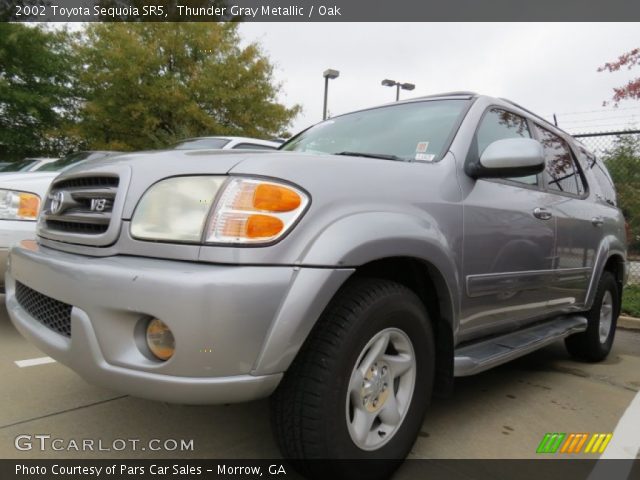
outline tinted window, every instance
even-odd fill
[[[491,108],[484,116],[478,128],[476,136],[476,143],[478,155],[481,155],[488,145],[497,140],[513,138],[531,138],[531,134],[525,119],[513,113],[497,108]],[[511,178],[511,180],[530,185],[537,185],[537,175],[530,175],[525,177]]]
[[[190,139],[173,145],[167,148],[176,150],[209,149],[220,149],[224,147],[230,140],[219,138],[197,138],[195,139]]]
[[[433,100],[398,104],[361,111],[336,117],[318,124],[305,131],[282,146],[280,150],[317,153],[336,154],[343,152],[357,152],[363,154],[371,154],[392,155],[408,161],[414,160],[433,161],[441,156],[457,122],[468,104],[467,100]]]
[[[273,147],[264,145],[253,144],[249,143],[241,143],[233,147],[233,149],[256,150],[274,150],[277,148]]]
[[[546,168],[544,174],[547,185],[550,190],[577,195],[583,194],[585,190],[582,180],[570,150],[565,141],[556,135],[543,128],[536,126],[538,130],[541,142],[544,148],[546,164]]]
[[[611,205],[616,206],[616,194],[612,179],[608,171],[603,163],[597,159],[595,155],[585,150],[581,150],[586,160],[586,168],[592,172],[598,184],[600,194],[605,201]]]
[[[38,160],[26,159],[23,160],[15,161],[7,164],[7,165],[0,167],[0,172],[12,172],[27,171],[38,163]]]

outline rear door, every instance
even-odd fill
[[[544,147],[546,160],[546,168],[543,175],[545,187],[552,199],[549,209],[556,220],[557,231],[554,268],[556,273],[551,294],[557,309],[562,310],[577,308],[583,305],[588,282],[594,263],[596,250],[602,237],[604,219],[593,203],[586,200],[589,194],[585,177],[570,146],[565,140],[548,129],[536,124],[535,128],[537,137]]]

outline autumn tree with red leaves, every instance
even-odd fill
[[[636,48],[618,57],[616,61],[609,63],[605,63],[603,67],[598,68],[598,72],[608,71],[609,72],[614,72],[619,71],[625,68],[629,70],[636,66],[640,66],[640,48]],[[633,99],[640,100],[640,77],[638,77],[629,81],[626,85],[620,87],[614,88],[614,94],[612,100],[616,107],[620,101],[627,99]],[[604,102],[605,106],[608,102]]]

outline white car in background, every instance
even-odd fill
[[[186,139],[170,146],[166,149],[175,150],[191,150],[214,149],[231,150],[231,149],[254,150],[275,150],[279,148],[283,141],[272,141],[246,137],[222,136],[209,136],[207,137],[198,137]]]
[[[4,275],[6,268],[6,258],[10,246],[24,239],[35,238],[36,220],[47,191],[53,179],[64,169],[83,161],[101,158],[119,153],[120,152],[94,151],[74,153],[54,162],[49,162],[40,166],[39,171],[23,171],[11,173],[3,173],[0,177],[0,290],[4,290]]]
[[[41,168],[58,160],[58,158],[40,157],[30,157],[20,160],[6,163],[5,165],[0,166],[0,173],[5,174],[5,173],[24,172],[32,172],[37,171]]]

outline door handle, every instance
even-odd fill
[[[596,216],[591,219],[591,223],[595,226],[597,227],[601,227],[604,223],[604,218],[600,216]]]
[[[533,215],[537,218],[543,220],[548,220],[552,218],[552,213],[548,210],[542,207],[538,207],[533,210]]]

